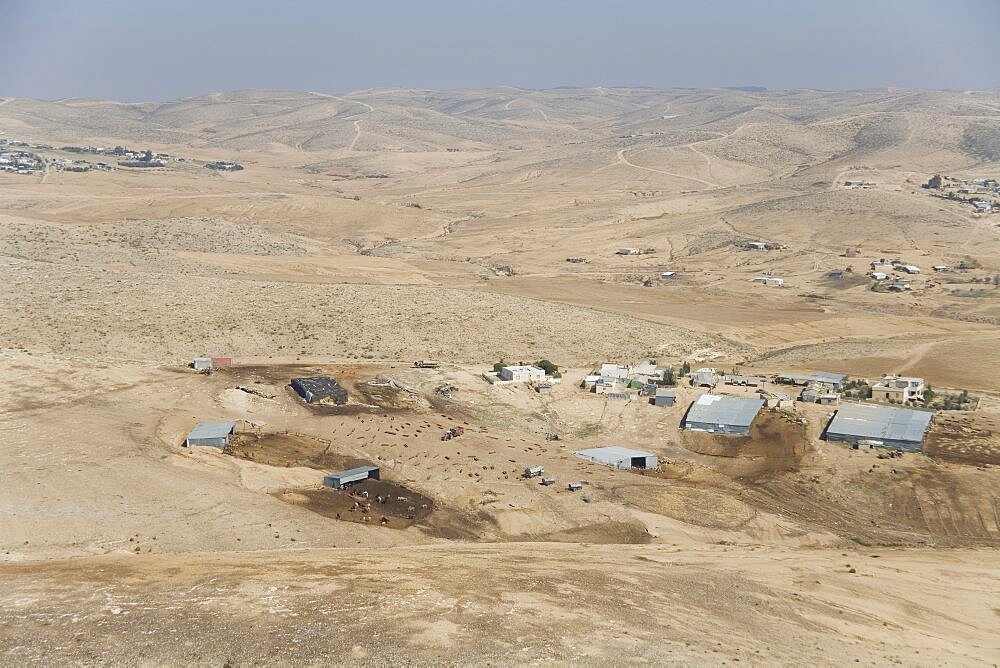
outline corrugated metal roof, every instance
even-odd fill
[[[629,460],[634,457],[640,457],[645,458],[657,456],[653,453],[646,452],[618,446],[607,446],[597,448],[587,449],[574,452],[577,456],[598,461],[604,463],[614,463],[625,460]]]
[[[820,371],[821,372],[815,372],[811,374],[812,378],[819,381],[826,382],[841,383],[847,378],[846,374],[837,373]]]
[[[661,397],[672,397],[676,396],[676,392],[673,390],[661,389],[657,389],[654,396]]]
[[[829,435],[844,435],[861,439],[921,442],[932,418],[933,412],[890,407],[848,403],[841,406],[830,423],[827,431]]]
[[[749,427],[756,415],[764,405],[764,401],[760,399],[742,398],[723,396],[708,394],[704,394],[690,407],[686,422],[692,422]]]
[[[366,475],[374,471],[379,471],[379,467],[375,466],[362,466],[347,470],[328,474],[327,477],[340,478],[345,478],[360,475]]]
[[[205,423],[200,423],[188,434],[188,439],[219,438],[227,436],[235,430],[235,422],[207,422]]]

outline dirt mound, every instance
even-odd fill
[[[787,475],[757,482],[744,488],[740,499],[767,512],[779,512],[805,526],[829,531],[863,545],[937,545],[941,546],[996,545],[1000,542],[1000,519],[997,514],[1000,497],[988,477],[992,473],[965,468],[945,470],[894,464],[878,461],[866,472],[839,479],[826,476]]]
[[[681,433],[681,441],[685,448],[693,452],[704,455],[752,461],[754,465],[746,468],[745,475],[757,475],[771,471],[795,470],[800,463],[809,441],[804,424],[782,413],[765,411],[760,413],[753,423],[748,436],[727,436],[703,432],[685,431]]]
[[[993,416],[938,413],[926,438],[923,449],[924,454],[939,459],[961,463],[1000,465],[1000,420]]]

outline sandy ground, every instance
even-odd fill
[[[967,178],[1000,176],[984,109],[997,95],[922,92],[528,91],[500,89],[456,92],[372,91],[341,97],[288,93],[224,94],[153,106],[12,100],[0,107],[0,137],[54,145],[37,151],[50,165],[45,176],[0,175],[0,519],[1,614],[0,655],[9,663],[531,663],[898,663],[921,665],[997,663],[1000,424],[999,292],[987,280],[1000,272],[1000,217],[971,215],[967,205],[935,198],[918,185],[936,172]],[[936,417],[925,453],[889,460],[819,439],[831,408],[796,404],[789,415],[766,414],[746,440],[680,432],[684,411],[700,392],[680,386],[675,408],[600,398],[577,387],[596,363],[643,358],[757,372],[829,370],[871,379],[890,371],[923,376],[940,392],[967,390],[977,396],[977,411]],[[183,158],[161,170],[70,173],[53,168],[67,144],[151,147]],[[547,396],[516,386],[488,386],[479,374],[498,360],[533,362],[545,357],[562,366],[565,379]],[[573,456],[575,449],[617,444],[655,452],[663,465],[645,473],[605,469]],[[340,408],[306,407],[288,388],[291,376],[332,373],[348,387],[353,401]],[[906,293],[873,292],[862,274],[882,256],[921,265]],[[321,489],[323,472],[364,461],[382,467],[366,498]],[[241,435],[233,451],[180,446],[197,421],[237,420]],[[202,376],[184,366],[201,354],[235,357],[237,366]],[[219,174],[201,166],[207,160],[235,160],[246,170]],[[519,475],[536,464],[558,481],[550,487]],[[784,277],[785,288],[764,288],[751,281],[764,273]],[[786,243],[781,251],[744,251],[750,240]],[[844,189],[848,177],[877,182],[870,190]],[[939,263],[970,268],[938,276],[928,268]],[[437,370],[410,368],[413,359],[442,360]],[[622,247],[655,248],[651,255],[617,256]],[[389,376],[406,391],[367,385]],[[439,440],[451,425],[467,429],[459,439]]]
[[[690,551],[676,548],[540,544],[508,546],[456,545],[432,548],[164,556],[118,557],[0,566],[7,588],[0,601],[7,623],[0,631],[5,660],[12,663],[56,662],[277,663],[498,663],[567,662],[591,665],[639,661],[663,664],[720,663],[842,665],[849,662],[933,665],[945,658],[951,666],[995,663],[1000,648],[995,633],[998,564],[995,553],[880,550],[858,553],[720,548]],[[467,586],[486,577],[491,586]]]

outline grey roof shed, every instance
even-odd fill
[[[851,403],[847,403],[840,406],[827,428],[826,433],[826,440],[850,442],[868,441],[873,443],[913,450],[920,450],[924,436],[933,416],[932,412],[900,408]]]
[[[339,472],[329,474],[324,477],[324,486],[338,489],[342,489],[351,484],[363,481],[369,479],[380,479],[380,471],[379,467],[371,466],[363,466]]]
[[[659,460],[655,454],[617,446],[609,446],[583,450],[575,452],[578,457],[620,469],[629,469],[634,468],[641,469],[656,468]]]
[[[335,379],[329,376],[315,376],[311,377],[292,378],[290,386],[308,403],[312,403],[326,399],[330,399],[339,406],[348,402],[348,393]]]
[[[656,406],[671,406],[675,405],[676,399],[676,394],[673,390],[657,389],[651,400],[651,403]]]
[[[185,443],[186,447],[195,446],[209,446],[222,448],[229,444],[229,436],[235,432],[235,422],[213,422],[211,423],[199,423],[188,435]]]
[[[762,399],[741,398],[707,394],[703,394],[691,406],[685,420],[685,428],[698,431],[706,431],[715,433],[744,435],[748,434],[752,422],[765,403]]]

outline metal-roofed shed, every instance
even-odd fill
[[[188,435],[185,442],[185,447],[198,446],[209,446],[223,448],[229,443],[229,437],[235,432],[235,422],[213,422],[209,423],[199,423]]]
[[[878,445],[882,445],[917,451],[921,449],[924,436],[933,416],[932,412],[900,408],[848,403],[840,406],[827,428],[826,433],[826,440],[854,443],[864,441]]]
[[[364,466],[326,475],[323,482],[324,486],[336,489],[343,489],[349,485],[369,479],[380,479],[380,471],[379,467],[371,466]]]
[[[578,457],[602,464],[621,469],[646,469],[655,468],[659,465],[657,455],[648,452],[640,451],[618,446],[610,446],[583,450],[573,453]]]
[[[764,404],[763,399],[741,398],[708,394],[704,394],[690,406],[684,425],[686,429],[724,434],[747,435],[754,419]]]
[[[339,405],[347,403],[348,399],[348,393],[334,378],[327,376],[316,376],[312,377],[292,378],[291,386],[308,404],[328,399]]]
[[[651,399],[651,403],[656,406],[674,406],[676,401],[676,392],[672,390],[662,389],[657,389],[654,396]]]

